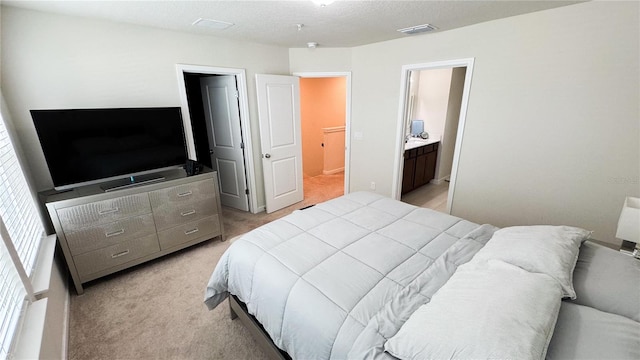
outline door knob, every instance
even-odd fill
[[[214,150],[212,149],[210,149],[209,152],[210,155],[213,155],[214,154]]]
[[[263,155],[266,157],[264,158],[270,158],[271,156],[271,155],[267,153],[268,154]]]

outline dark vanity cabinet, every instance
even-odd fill
[[[435,176],[438,148],[439,143],[435,143],[426,145],[404,151],[404,163],[402,189],[402,195],[430,182]]]

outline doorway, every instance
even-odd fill
[[[402,83],[403,88],[398,126],[398,139],[396,175],[394,179],[394,188],[397,199],[419,206],[431,208],[451,214],[459,158],[464,129],[473,64],[473,59],[458,60],[403,66]],[[406,186],[415,179],[419,186]],[[412,161],[418,164],[415,169],[411,168]],[[424,165],[420,166],[420,160],[425,157]],[[425,180],[423,174],[429,174],[429,178]]]
[[[177,64],[178,81],[189,157],[217,171],[220,185],[220,197],[223,205],[254,213],[258,212],[255,181],[251,145],[251,133],[249,121],[245,73],[243,69],[220,68]]]
[[[293,73],[300,78],[301,120],[303,152],[303,170],[304,176],[305,198],[317,196],[323,200],[349,193],[349,162],[350,144],[349,140],[350,118],[350,110],[351,72],[309,72],[307,73]]]

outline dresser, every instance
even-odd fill
[[[98,186],[77,189],[45,196],[46,207],[78,294],[82,294],[84,283],[165,255],[215,237],[224,238],[217,175],[214,171],[188,177],[181,170],[164,174],[164,181],[104,193]]]

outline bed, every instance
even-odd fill
[[[205,304],[211,310],[228,298],[233,316],[240,316],[274,358],[317,359],[527,358],[534,359],[599,358],[640,359],[640,261],[587,241],[590,232],[579,228],[552,226],[498,228],[403,203],[370,192],[355,192],[291,214],[245,234],[233,243],[218,262],[205,291]]]

